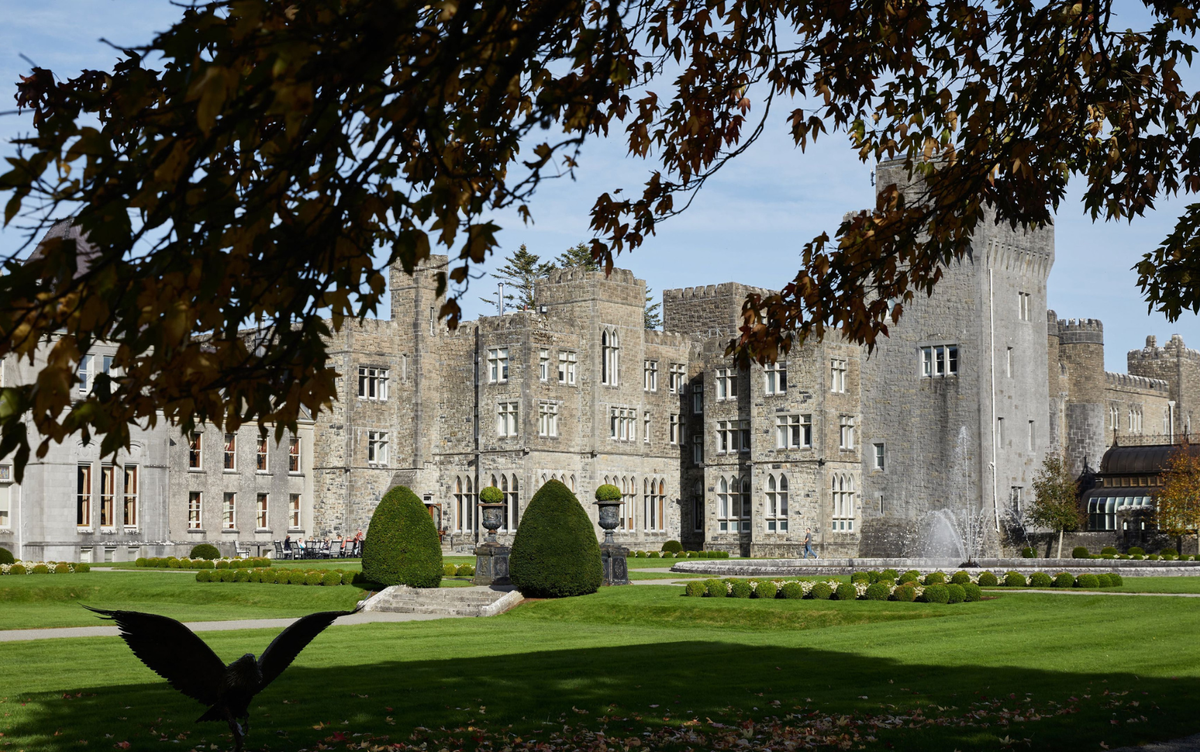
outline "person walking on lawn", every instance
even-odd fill
[[[802,556],[803,559],[807,559],[810,553],[814,559],[818,558],[811,546],[812,538],[811,528],[806,528],[804,539],[803,538],[804,550]]]

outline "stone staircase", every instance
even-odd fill
[[[391,586],[362,603],[364,611],[373,611],[424,614],[463,617],[476,617],[493,616],[504,612],[518,605],[524,598],[513,588],[465,587],[435,588],[412,588],[405,586]]]

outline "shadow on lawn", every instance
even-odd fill
[[[525,736],[561,731],[564,724],[606,729],[609,735],[638,735],[665,722],[692,719],[737,723],[739,719],[806,713],[852,716],[908,715],[921,706],[926,717],[961,719],[982,709],[985,716],[968,727],[932,724],[882,732],[872,748],[925,750],[982,749],[1097,749],[1185,735],[1197,731],[1193,713],[1200,682],[1192,678],[1178,680],[973,666],[936,666],[812,649],[760,647],[718,642],[687,642],[542,652],[437,661],[383,661],[367,667],[292,668],[252,704],[249,750],[291,750],[312,746],[338,732],[357,742],[355,732],[406,740],[414,729],[484,728],[499,735],[506,727]],[[181,739],[173,748],[186,750],[203,742],[228,747],[224,724],[192,724],[203,708],[160,683],[103,687],[80,695],[34,695],[18,713],[25,716],[15,728],[6,729],[9,744],[26,749],[83,749],[109,749],[127,740],[133,749],[160,747],[160,741]],[[1040,720],[1005,723],[995,707],[1027,717],[1031,708],[1042,716],[1054,707],[1076,708],[1073,712]]]

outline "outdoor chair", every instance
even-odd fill
[[[338,547],[336,554],[336,558],[346,558],[346,539],[342,538],[339,542]]]

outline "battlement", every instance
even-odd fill
[[[669,332],[650,329],[645,331],[645,344],[650,345],[672,347],[685,349],[690,347],[690,338],[683,334],[674,332]]]
[[[1131,362],[1138,362],[1179,359],[1200,362],[1200,351],[1186,347],[1182,335],[1176,334],[1171,337],[1169,342],[1162,347],[1158,347],[1156,338],[1153,334],[1146,338],[1146,346],[1142,349],[1129,351],[1126,358]]]
[[[1169,384],[1165,380],[1122,373],[1105,372],[1106,385],[1111,388],[1145,391],[1157,393],[1162,396],[1166,396],[1169,391]]]
[[[592,270],[579,267],[568,267],[550,272],[545,280],[550,284],[559,284],[592,280],[632,285],[639,284],[632,271],[625,269],[615,268],[607,276],[603,270]]]
[[[1098,344],[1103,345],[1103,325],[1100,319],[1059,319],[1057,322],[1060,344]]]
[[[762,288],[754,287],[732,282],[720,283],[721,284],[663,290],[663,300],[682,301],[734,296],[743,297],[749,293],[756,293],[762,295],[770,295],[772,291]]]

